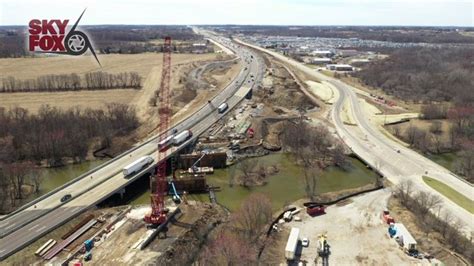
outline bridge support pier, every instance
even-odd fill
[[[125,188],[121,189],[118,193],[120,194],[120,198],[123,199],[124,195],[126,192]]]

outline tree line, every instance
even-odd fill
[[[474,51],[474,48],[455,48],[445,49],[423,48],[407,48],[394,51],[387,59],[373,62],[354,75],[359,78],[367,85],[374,87],[380,88],[389,94],[405,100],[410,100],[415,102],[448,101],[453,101],[463,103],[470,103],[474,102],[474,64],[472,64]]]
[[[474,249],[472,239],[467,239],[460,231],[465,225],[463,222],[455,218],[449,210],[442,208],[442,200],[437,196],[428,192],[422,191],[417,191],[412,181],[408,180],[409,181],[404,181],[395,187],[394,191],[394,195],[402,205],[408,209],[416,217],[415,222],[421,227],[426,228],[426,230],[435,233],[439,233],[442,238],[447,245],[456,252],[463,255],[472,262],[474,259]]]
[[[454,105],[450,107],[440,104],[432,104],[421,108],[422,118],[426,120],[431,120],[428,128],[424,129],[411,123],[405,130],[401,130],[401,126],[397,125],[392,128],[392,133],[396,136],[402,139],[413,147],[426,154],[440,154],[448,152],[456,152],[457,159],[454,163],[453,171],[461,175],[471,182],[474,182],[474,106],[466,105]],[[448,128],[443,130],[441,119],[448,121]]]
[[[82,77],[76,73],[55,75],[46,75],[40,76],[34,79],[21,80],[11,76],[2,79],[0,87],[0,92],[40,92],[63,91],[92,90],[100,90],[122,88],[130,88],[139,89],[142,85],[142,78],[137,72],[125,72],[114,74],[100,71],[87,73]]]
[[[313,37],[330,38],[357,38],[365,40],[383,41],[403,43],[453,43],[470,44],[474,42],[474,37],[461,34],[454,29],[434,27],[382,27],[352,26],[344,26],[340,27],[330,26],[300,26],[296,27],[286,26],[264,26],[249,25],[236,28],[227,28],[226,30],[234,34],[256,35],[279,36]],[[469,31],[470,27],[463,30]]]
[[[0,163],[9,164],[22,161],[31,161],[37,164],[44,162],[50,166],[62,165],[67,158],[79,161],[86,159],[90,144],[97,140],[103,148],[110,146],[112,137],[125,135],[138,127],[139,123],[134,108],[123,104],[114,104],[106,105],[105,110],[97,109],[81,109],[77,107],[68,110],[64,110],[44,105],[40,108],[37,114],[30,114],[26,109],[19,107],[8,110],[0,107],[0,159]]]

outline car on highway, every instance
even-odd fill
[[[67,194],[63,196],[60,200],[61,202],[65,202],[71,199],[72,197],[72,195],[71,194]]]
[[[309,245],[309,239],[307,238],[303,238],[301,242],[302,246],[304,247],[308,247]]]

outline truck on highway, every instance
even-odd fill
[[[285,251],[285,258],[290,261],[293,260],[294,260],[297,247],[299,239],[299,235],[300,229],[298,228],[292,227],[290,233],[286,246]]]
[[[162,140],[158,143],[158,147],[160,152],[163,151],[165,151],[169,146],[173,144],[173,139],[175,136],[176,135],[172,134]]]
[[[218,113],[222,113],[226,111],[228,107],[228,104],[224,102],[225,103],[220,104],[217,109],[218,109]]]
[[[123,168],[123,175],[126,177],[135,173],[141,170],[146,166],[152,163],[155,160],[150,156],[144,156]]]
[[[188,139],[192,136],[192,132],[189,130],[185,130],[183,131],[175,136],[174,135],[173,141],[174,145],[178,146],[179,145]]]

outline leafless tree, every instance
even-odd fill
[[[254,265],[257,261],[257,255],[254,247],[250,246],[253,244],[241,239],[239,236],[232,232],[226,230],[218,233],[216,237],[210,241],[210,242],[204,249],[198,261],[203,265]]]
[[[396,187],[394,191],[395,195],[399,198],[401,203],[406,206],[406,204],[410,201],[411,197],[411,195],[413,192],[413,187],[414,185],[412,181],[410,180],[403,180],[405,181],[401,181]]]
[[[257,193],[253,193],[246,199],[242,203],[238,211],[233,214],[231,220],[232,225],[234,229],[242,234],[243,238],[251,242],[256,241],[267,228],[272,219],[272,212],[271,203],[268,197],[262,194]]]
[[[418,203],[416,204],[417,208],[417,212],[421,215],[419,216],[424,216],[429,213],[432,209],[434,209],[440,205],[442,201],[438,196],[424,191],[420,191],[414,196],[414,200]]]
[[[314,201],[316,196],[317,196],[317,191],[319,180],[321,173],[321,169],[315,165],[312,165],[308,167],[304,167],[303,171],[304,175],[305,191],[308,198],[312,201]]]
[[[249,183],[252,181],[253,177],[253,172],[258,163],[258,161],[254,159],[250,158],[251,159],[246,159],[240,162],[237,167],[241,172],[242,173],[241,178],[242,184],[244,187],[248,187]]]

